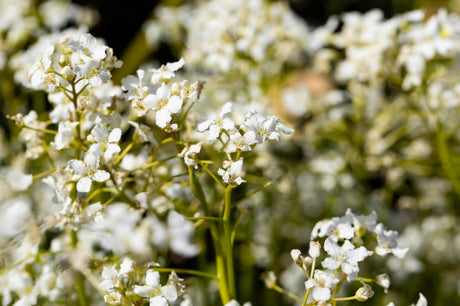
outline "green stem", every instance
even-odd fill
[[[187,269],[166,268],[157,267],[150,267],[154,270],[160,272],[173,272],[173,271],[180,274],[185,274],[199,276],[214,279],[218,279],[218,277],[216,275],[200,271],[193,270]]]
[[[235,281],[234,271],[233,254],[233,249],[232,236],[230,216],[231,208],[231,192],[233,188],[232,185],[228,185],[225,191],[225,198],[223,220],[224,233],[225,249],[225,255],[227,271],[227,281],[229,292],[231,299],[234,299],[236,296]]]
[[[227,288],[226,266],[224,258],[222,245],[219,234],[218,229],[215,222],[209,222],[209,226],[216,254],[216,260],[217,278],[219,287],[219,291],[223,305],[227,303],[231,300],[229,292]],[[211,216],[211,212],[208,204],[205,198],[203,190],[199,181],[191,167],[188,167],[190,186],[195,196],[200,202],[206,216]]]
[[[345,301],[354,300],[356,299],[356,295],[354,296],[349,297],[337,298],[332,299],[335,301]]]
[[[314,276],[315,269],[316,263],[317,258],[313,258],[312,267],[310,275],[310,279],[312,279]],[[310,292],[311,288],[308,288],[305,295],[304,299],[302,303],[302,306],[304,306],[308,303],[307,302]]]
[[[302,299],[295,295],[289,292],[288,292],[276,284],[272,284],[272,286],[270,288],[276,291],[281,294],[285,295],[296,301],[301,302],[302,302]]]
[[[201,221],[199,220],[210,221],[222,222],[225,221],[221,218],[217,217],[204,216],[202,217],[188,217],[185,219],[192,221]]]
[[[81,306],[85,306],[88,305],[88,300],[87,302],[86,295],[84,285],[84,275],[80,272],[78,272],[77,278],[77,282],[76,287],[79,303]]]
[[[35,180],[42,177],[55,172],[57,170],[53,169],[51,170],[50,170],[37,174],[33,176],[33,180]]]
[[[118,165],[119,161],[120,163],[121,161],[126,154],[130,151],[134,144],[134,142],[131,142],[123,151],[117,158],[113,164],[113,166],[114,166]]]

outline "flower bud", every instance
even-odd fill
[[[290,253],[292,259],[298,266],[302,266],[303,262],[303,257],[301,255],[301,251],[297,249],[292,249]]]
[[[384,292],[387,293],[390,285],[390,280],[388,275],[386,274],[381,274],[376,277],[376,283],[382,287],[383,289],[384,287]]]
[[[310,245],[309,254],[312,258],[318,258],[320,256],[320,252],[321,246],[319,242],[315,241],[310,241]]]
[[[75,72],[68,66],[65,66],[62,71],[62,74],[66,80],[73,80],[76,76]]]
[[[363,287],[362,287],[357,290],[355,295],[358,301],[360,302],[364,302],[374,295],[374,293],[372,289],[369,285],[362,281],[361,282],[363,285]]]
[[[276,276],[274,272],[273,271],[269,271],[263,275],[263,279],[266,287],[271,289],[276,282]]]

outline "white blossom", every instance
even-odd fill
[[[314,277],[310,279],[305,282],[306,289],[313,288],[312,295],[315,301],[328,301],[331,297],[331,288],[337,284],[339,280],[335,278],[334,274],[330,272],[319,270],[315,270]]]
[[[235,184],[239,185],[244,182],[246,181],[241,178],[244,174],[243,167],[243,158],[241,158],[237,161],[224,161],[223,165],[223,169],[219,167],[218,173],[222,178],[225,183],[230,184]]]
[[[102,153],[101,151],[89,151],[85,153],[84,161],[73,159],[68,162],[68,169],[73,173],[78,176],[78,181],[76,187],[79,192],[89,192],[91,188],[92,181],[103,182],[109,179],[110,175],[107,171],[98,169],[99,167],[99,160]]]
[[[327,238],[324,243],[324,249],[330,257],[327,257],[322,263],[323,267],[334,271],[340,267],[343,272],[348,275],[347,279],[350,281],[357,277],[358,270],[359,272],[358,262],[362,261],[369,256],[373,254],[362,246],[357,248],[350,242],[346,239],[342,246],[337,245],[337,243],[329,238]]]
[[[235,125],[233,121],[228,117],[231,112],[232,107],[232,103],[228,102],[223,106],[221,111],[218,116],[214,119],[209,119],[203,122],[198,125],[198,131],[203,132],[208,131],[207,136],[207,141],[212,142],[216,140],[219,136],[222,129],[226,131],[230,131],[233,130]]]

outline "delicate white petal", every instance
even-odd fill
[[[170,97],[169,101],[166,106],[167,109],[172,113],[178,113],[181,109],[183,102],[181,98],[179,96],[175,95],[171,97]]]
[[[171,119],[172,119],[171,114],[167,109],[164,108],[159,110],[156,113],[156,124],[161,128],[165,128],[168,123],[170,123]]]
[[[87,177],[82,177],[77,183],[77,191],[79,192],[83,192],[85,193],[90,191],[92,183],[92,181],[91,179]]]
[[[107,172],[103,170],[97,170],[94,174],[93,178],[94,180],[99,182],[103,182],[109,179],[110,178],[110,174]]]
[[[177,298],[178,296],[176,286],[172,285],[166,285],[161,288],[161,292],[163,297],[170,302],[174,302]]]
[[[121,129],[118,128],[114,128],[110,133],[108,140],[110,143],[117,142],[120,140],[122,133]]]
[[[111,143],[113,144],[107,144],[107,148],[104,154],[104,158],[107,160],[111,159],[113,155],[120,152],[121,150],[121,148],[116,144]]]
[[[331,292],[329,288],[318,287],[314,287],[313,292],[312,292],[314,300],[321,301],[328,301],[331,297]]]
[[[148,285],[154,287],[160,286],[160,276],[159,272],[149,269],[146,273],[146,285]]]
[[[133,288],[133,292],[142,297],[150,297],[150,294],[153,288],[150,286],[141,286],[135,285],[134,290]]]
[[[150,299],[150,306],[168,306],[168,303],[166,299],[161,296],[155,296]]]
[[[80,175],[84,175],[86,166],[84,165],[86,164],[82,161],[73,159],[68,162],[68,166],[70,171],[75,174]]]

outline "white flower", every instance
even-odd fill
[[[64,149],[65,148],[69,148],[69,146],[75,138],[76,131],[75,129],[77,125],[78,127],[79,122],[73,122],[65,121],[59,123],[58,132],[55,137],[54,142],[51,142],[51,144],[55,149],[60,150]]]
[[[237,131],[235,131],[230,135],[230,139],[229,141],[224,149],[224,152],[228,153],[232,153],[240,151],[246,152],[250,151],[254,148],[252,146],[257,143],[256,138],[256,134],[252,131],[248,131],[243,135]]]
[[[384,230],[383,224],[379,223],[376,227],[374,232],[377,234],[377,239],[378,245],[375,249],[376,254],[383,256],[387,255],[387,254],[391,253],[400,259],[404,257],[410,248],[398,248],[396,238],[397,240],[398,234],[396,231],[388,230]]]
[[[109,132],[109,129],[104,125],[98,122],[91,131],[91,135],[97,143],[92,145],[88,151],[95,151],[99,150],[103,152],[103,157],[107,160],[111,159],[113,155],[122,151],[117,143],[120,140],[122,132],[120,128],[115,128]]]
[[[370,215],[366,216],[362,215],[356,215],[352,213],[350,209],[347,209],[346,214],[351,220],[355,234],[357,237],[361,237],[368,231],[373,232],[376,226],[377,216],[377,215],[375,211],[373,211]]]
[[[233,130],[235,126],[234,122],[230,118],[226,117],[231,113],[232,103],[227,102],[223,107],[217,118],[213,119],[209,119],[199,124],[198,125],[198,131],[203,132],[208,131],[207,136],[207,141],[210,142],[215,141],[219,136],[222,129],[229,131]]]
[[[225,169],[219,168],[218,173],[222,178],[225,183],[230,184],[235,184],[235,183],[239,185],[244,182],[246,181],[242,179],[243,171],[243,158],[241,158],[237,161],[224,161],[223,166],[223,167]]]
[[[104,294],[104,300],[107,304],[114,305],[121,305],[122,300],[122,296],[119,292],[114,290],[110,290],[105,296]]]
[[[190,146],[187,145],[182,151],[179,155],[179,157],[184,158],[184,161],[186,165],[190,167],[194,167],[196,170],[198,167],[197,160],[197,156],[201,149],[202,141],[198,143]]]
[[[161,286],[160,281],[160,276],[159,272],[149,269],[146,273],[145,282],[145,286],[141,286],[135,285],[133,292],[140,296],[149,298],[150,302],[150,306],[168,306],[168,302],[174,302],[177,298],[178,295],[176,287],[172,285]]]
[[[155,117],[157,126],[164,128],[170,123],[172,118],[172,114],[176,114],[181,110],[183,102],[179,96],[175,95],[171,95],[171,90],[166,84],[162,83],[162,85],[157,89],[156,94],[152,98],[152,109],[156,111]]]
[[[354,230],[351,224],[352,222],[351,216],[347,215],[341,217],[336,217],[329,220],[323,220],[316,223],[312,231],[311,238],[312,239],[319,237],[330,236],[329,238],[335,240],[333,241],[337,241],[340,239],[350,239],[354,237]]]
[[[159,69],[153,69],[149,72],[152,74],[151,81],[153,84],[160,82],[167,83],[175,77],[175,72],[181,68],[182,68],[185,63],[183,58],[182,57],[179,61],[171,63],[167,63],[166,65],[162,65]]]
[[[255,112],[250,113],[246,114],[246,118],[244,123],[248,130],[249,131],[254,131],[257,143],[261,144],[267,139],[280,141],[280,137],[279,130],[286,134],[290,134],[294,132],[294,130],[286,127],[280,121],[278,117],[272,116],[264,116]]]
[[[112,288],[117,287],[120,285],[120,280],[118,277],[118,272],[115,268],[115,266],[111,268],[103,267],[102,276],[103,281],[99,284],[99,286],[102,290],[107,291]]]
[[[41,181],[53,189],[54,193],[52,200],[56,203],[66,206],[70,205],[71,200],[70,197],[70,192],[68,184],[71,180],[72,176],[70,172],[62,169],[59,169],[50,176],[46,177]]]
[[[335,270],[340,267],[343,272],[348,275],[348,280],[350,281],[357,277],[358,270],[359,272],[358,262],[362,261],[369,256],[373,254],[362,246],[356,249],[353,244],[347,240],[340,247],[333,239],[327,238],[324,243],[324,248],[330,257],[328,257],[321,263],[324,267],[331,270]]]
[[[333,273],[319,270],[316,270],[313,279],[310,279],[305,282],[306,289],[313,288],[312,295],[315,301],[328,301],[331,297],[331,288],[337,284],[339,280],[335,278]]]
[[[120,266],[120,270],[115,269],[116,265],[111,268],[103,267],[102,275],[103,281],[98,285],[102,290],[106,291],[120,286],[122,281],[126,282],[129,276],[128,274],[133,271],[133,267],[134,263],[130,258],[124,258],[124,259]]]
[[[87,151],[85,155],[84,161],[77,160],[73,159],[68,162],[68,167],[70,171],[80,177],[77,183],[77,191],[82,192],[87,192],[91,189],[92,181],[103,182],[110,178],[110,174],[106,171],[98,169],[99,165],[99,159],[103,152],[97,151]]]

